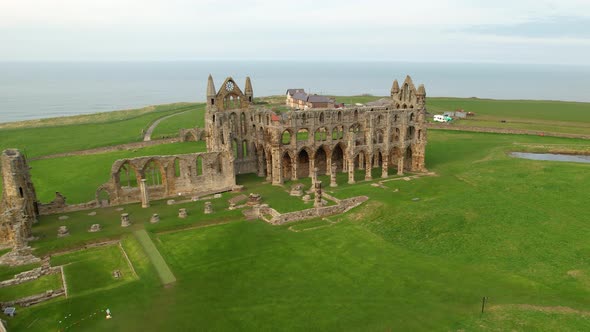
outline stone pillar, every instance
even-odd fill
[[[263,156],[264,152],[263,151],[261,152],[259,151],[257,155],[257,176],[259,177],[263,177],[265,176],[264,171],[264,163]]]
[[[131,224],[130,220],[129,215],[128,213],[125,213],[121,214],[121,227],[129,227]]]
[[[404,157],[403,155],[399,157],[398,164],[398,168],[397,175],[404,175]]]
[[[348,161],[348,184],[353,184],[355,183],[354,174],[355,171],[354,166],[354,159],[352,159]]]
[[[141,198],[142,208],[147,208],[150,206],[149,199],[148,191],[147,190],[146,179],[141,179],[139,186],[140,185]]]
[[[160,218],[158,214],[153,214],[150,219],[150,223],[158,223],[160,220]]]
[[[372,159],[370,158],[366,158],[365,163],[365,180],[371,180],[372,178]]]
[[[359,168],[357,169],[362,170],[363,165],[364,166],[366,166],[365,163],[365,153],[359,153]]]
[[[272,159],[266,159],[266,181],[271,182],[272,180]]]
[[[387,178],[388,176],[388,157],[384,157],[382,161],[382,173],[381,177],[383,178]]]
[[[272,184],[275,185],[279,185],[283,184],[282,163],[280,151],[279,147],[274,147],[273,145],[272,150]]]
[[[205,202],[204,209],[204,214],[209,214],[213,213],[212,204],[209,200],[208,202]]]
[[[318,168],[313,168],[312,171],[311,175],[312,183],[312,188],[315,188],[315,184],[318,182],[317,177],[318,172]]]
[[[292,181],[296,181],[298,179],[297,172],[297,167],[298,169],[297,163],[297,159],[295,156],[294,161],[292,158],[291,162],[292,166],[291,168],[292,172],[291,179]]]
[[[331,168],[332,163],[331,152],[329,156],[327,156],[326,163],[326,175],[331,175],[332,173],[332,166]]]
[[[337,187],[338,185],[336,181],[336,173],[337,175],[336,168],[337,168],[336,164],[331,164],[330,171],[331,169],[330,176],[330,187]]]
[[[322,183],[321,181],[317,181],[315,182],[314,191],[314,207],[317,208],[321,207],[322,205],[322,188],[321,190]]]

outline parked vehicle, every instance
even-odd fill
[[[444,123],[452,121],[452,118],[450,116],[442,115],[434,115],[433,121],[434,120],[436,122],[442,122]]]

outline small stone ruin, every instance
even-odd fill
[[[150,223],[155,224],[153,223],[158,223],[160,220],[159,214],[154,213],[151,217],[150,219]]]
[[[91,211],[93,212],[88,213],[88,216],[94,216],[98,213],[95,211]]]
[[[61,215],[63,216],[59,216],[58,219],[59,220],[61,221],[69,219],[69,217],[65,215]]]
[[[235,210],[236,208],[236,203],[232,202],[230,202],[229,205],[229,210]]]
[[[207,214],[212,214],[213,212],[212,204],[209,200],[208,202],[205,202],[204,209],[204,213]]]
[[[303,196],[303,185],[301,184],[296,184],[292,186],[290,192],[290,196],[294,196],[299,197]]]
[[[121,227],[128,227],[132,224],[131,223],[128,213],[124,213],[122,214],[121,215]]]
[[[117,279],[121,278],[122,275],[120,270],[114,270],[112,274],[115,279]]]
[[[188,215],[187,210],[186,208],[180,208],[178,212],[178,217],[181,218],[187,218]]]
[[[173,199],[169,199],[168,201],[167,199],[167,205],[173,205],[177,202]]]
[[[248,198],[248,202],[246,203],[248,206],[252,206],[259,205],[261,202],[261,196],[259,195],[260,194],[250,193]]]
[[[93,224],[88,231],[89,232],[99,232],[101,229],[101,225],[99,224]]]
[[[58,228],[57,235],[59,237],[63,237],[68,236],[70,235],[67,226],[63,225]]]

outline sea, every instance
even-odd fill
[[[476,97],[480,98],[556,100],[590,102],[590,66],[567,65],[511,64],[485,63],[434,63],[367,61],[227,61],[195,61],[143,62],[0,62],[0,123],[33,119],[74,115],[143,107],[149,105],[179,102],[197,102],[205,100],[207,78],[209,74],[213,75],[217,89],[229,75],[243,88],[245,77],[250,75],[255,96],[282,95],[288,88],[303,88],[312,93],[332,95],[355,95],[368,94],[380,96],[388,95],[394,78],[402,83],[407,74],[411,76],[415,84],[425,84],[427,96]]]

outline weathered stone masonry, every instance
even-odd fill
[[[425,121],[425,90],[423,84],[416,90],[409,75],[401,86],[395,80],[391,89],[391,105],[379,107],[361,107],[342,109],[318,109],[303,111],[291,111],[278,115],[267,109],[256,108],[252,102],[253,94],[250,78],[246,78],[245,93],[241,90],[231,77],[226,79],[220,89],[216,91],[211,75],[208,81],[206,118],[207,146],[209,151],[225,151],[231,154],[236,174],[255,173],[266,178],[274,184],[281,184],[286,180],[294,180],[311,176],[313,168],[318,168],[319,174],[330,174],[333,168],[338,172],[348,173],[348,183],[355,183],[354,169],[365,169],[365,179],[371,179],[371,169],[379,167],[382,171],[381,177],[388,177],[391,168],[395,173],[425,171],[424,154],[427,139]]]

